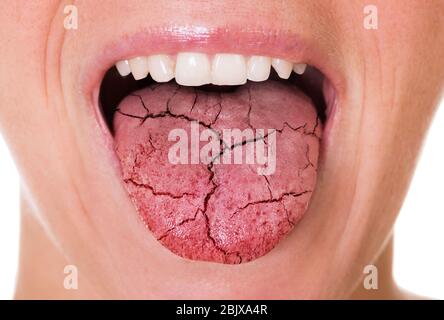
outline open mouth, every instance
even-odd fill
[[[333,104],[331,83],[317,68],[302,63],[265,56],[233,53],[207,54],[200,52],[179,52],[175,54],[158,52],[154,55],[133,57],[119,61],[107,71],[101,83],[99,101],[102,116],[113,138],[115,153],[120,162],[122,181],[138,213],[146,226],[165,247],[183,258],[231,264],[244,263],[263,256],[275,247],[303,218],[315,189],[321,148],[322,133]]]

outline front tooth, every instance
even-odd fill
[[[245,84],[247,80],[247,71],[245,59],[243,55],[235,54],[216,54],[213,59],[212,68],[212,83],[218,85],[238,85]]]
[[[268,79],[270,74],[271,64],[271,59],[270,57],[260,56],[251,56],[248,61],[247,68],[247,76],[249,80],[254,81],[264,81]]]
[[[151,76],[154,81],[158,82],[167,82],[174,78],[174,63],[172,59],[167,55],[153,55],[148,57],[148,68]]]
[[[307,65],[308,64],[294,64],[293,69],[294,72],[300,75],[301,75],[305,72]]]
[[[177,55],[175,72],[176,78],[176,82],[181,85],[188,86],[198,86],[210,83],[211,81],[211,69],[210,62],[206,54],[198,53],[184,52]]]
[[[144,78],[148,75],[149,71],[148,66],[148,61],[147,57],[137,57],[129,60],[129,64],[131,69],[131,71],[135,80],[139,80]]]
[[[287,79],[290,77],[292,70],[293,66],[291,62],[281,59],[274,58],[273,60],[272,58],[272,65],[274,69],[275,69],[280,78]]]
[[[118,71],[121,76],[126,76],[130,74],[131,72],[131,71],[128,60],[123,60],[116,63],[116,67]]]

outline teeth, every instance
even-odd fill
[[[148,66],[150,74],[153,80],[157,82],[167,82],[174,78],[174,61],[167,55],[153,55],[148,57]]]
[[[213,59],[212,68],[212,83],[218,85],[238,85],[245,84],[247,80],[247,69],[245,59],[243,55],[235,54],[216,54]]]
[[[248,80],[255,81],[263,81],[267,80],[270,74],[271,64],[271,59],[270,57],[260,56],[251,56],[249,60],[248,59],[247,70],[247,74]]]
[[[272,58],[272,65],[275,70],[280,78],[284,79],[288,79],[290,76],[293,68],[293,64],[291,62],[281,59],[274,58],[273,60]]]
[[[188,86],[198,86],[210,83],[211,81],[211,67],[209,59],[206,54],[198,53],[179,53],[177,56],[175,74],[176,72],[176,82],[181,85]]]
[[[280,78],[288,79],[293,71],[297,74],[302,75],[307,68],[307,64],[299,63],[294,64],[286,60],[277,58],[273,58],[266,56],[251,56],[247,59],[244,55],[224,53],[215,54],[211,60],[208,55],[201,53],[187,52],[177,53],[176,62],[172,56],[164,54],[158,54],[145,57],[141,56],[126,60],[118,61],[115,66],[121,76],[127,76],[132,72],[134,79],[139,80],[145,78],[150,73],[153,80],[157,82],[167,82],[174,78],[178,84],[186,86],[198,86],[211,83],[217,85],[241,85],[246,83],[247,79],[251,81],[266,81],[269,77],[272,66]]]
[[[301,75],[305,72],[307,65],[308,64],[294,64],[293,69],[293,71],[297,74]]]
[[[148,75],[149,71],[148,66],[148,58],[146,57],[137,57],[129,60],[129,65],[131,69],[131,71],[135,80],[139,80],[144,78]]]
[[[118,71],[121,76],[126,76],[130,74],[131,72],[131,71],[128,60],[123,60],[116,63],[116,67]]]

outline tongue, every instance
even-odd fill
[[[309,99],[296,88],[274,81],[260,83],[249,83],[230,92],[212,92],[170,84],[154,85],[131,94],[120,103],[114,119],[116,152],[120,160],[123,178],[128,193],[145,224],[165,247],[184,258],[233,264],[250,261],[267,253],[284,237],[303,216],[315,186],[319,144],[320,128],[316,112]],[[231,139],[227,131],[236,136],[243,133],[240,140]]]

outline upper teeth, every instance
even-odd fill
[[[261,56],[251,56],[247,57],[237,54],[229,54],[225,53],[215,54],[211,59],[207,54],[190,52],[177,53],[175,60],[172,56],[162,54],[136,57],[128,60],[123,60],[116,63],[116,68],[121,76],[128,76],[131,72],[136,80],[144,79],[150,72],[152,79],[158,82],[167,82],[175,77],[177,83],[186,86],[198,86],[212,83],[216,85],[240,85],[246,83],[247,79],[251,81],[267,81],[272,65],[280,78],[288,79],[293,71],[298,74],[303,74],[307,65],[300,63],[294,64],[286,60]]]

